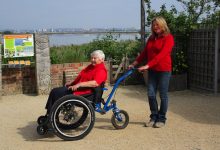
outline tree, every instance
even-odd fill
[[[154,17],[159,15],[163,16],[166,20],[172,32],[179,34],[183,34],[187,35],[194,29],[198,28],[199,24],[204,23],[210,23],[214,25],[215,26],[219,24],[220,8],[220,4],[219,0],[196,0],[198,1],[192,0],[176,0],[177,2],[181,4],[184,10],[185,11],[178,11],[174,5],[172,5],[170,10],[167,10],[165,4],[162,5],[160,10],[161,11],[157,12],[156,11],[151,9],[150,0],[145,0],[147,7],[147,16],[148,14],[147,26],[151,25],[150,24],[150,20]]]
[[[8,30],[6,31],[4,31],[3,34],[12,34],[13,32]]]
[[[219,18],[219,14],[220,4],[219,0],[196,0],[198,1],[190,0],[176,0],[181,3],[185,11],[184,11],[188,17],[189,21],[187,21],[193,25],[199,23],[205,23],[208,19],[210,24],[210,20],[214,19],[213,21],[212,24],[216,24],[220,22],[217,21],[218,22],[214,22],[214,20],[216,20],[216,18]]]

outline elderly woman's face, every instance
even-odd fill
[[[162,33],[162,30],[160,26],[157,22],[158,21],[153,21],[152,26],[153,31],[157,34],[158,34],[158,35]]]
[[[104,61],[97,56],[95,55],[93,56],[91,56],[91,64],[94,65],[99,64],[103,62]]]

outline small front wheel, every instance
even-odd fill
[[[44,135],[47,131],[47,127],[46,126],[42,126],[40,124],[37,128],[37,133],[40,135]]]
[[[45,116],[40,116],[37,121],[38,124],[40,125],[46,122],[47,121],[47,117]]]
[[[118,111],[120,112],[113,113],[111,120],[113,126],[117,129],[122,129],[126,128],[129,122],[129,116],[127,112],[123,110]]]

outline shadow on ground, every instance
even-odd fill
[[[169,111],[183,117],[184,118],[190,121],[205,124],[220,124],[220,114],[219,116],[220,108],[220,95],[216,95],[205,93],[201,93],[188,90],[183,91],[169,92],[169,106],[168,111]],[[142,101],[146,101],[146,103],[148,103],[147,99],[146,86],[140,85],[136,85],[138,86],[130,86],[122,87],[121,94],[126,96],[127,97],[133,98]],[[158,97],[158,102],[160,102],[160,100]],[[126,87],[126,90],[122,90],[125,89]]]
[[[22,136],[25,141],[34,141],[51,142],[57,142],[63,140],[61,139],[60,139],[54,134],[50,131],[44,135],[40,135],[38,134],[36,128],[37,130],[37,122],[33,121],[31,122],[30,122],[25,126],[16,130],[18,130],[18,134]],[[112,124],[110,118],[96,118],[94,128],[105,130],[116,130]],[[142,125],[143,127],[143,122],[129,122],[129,124]],[[100,125],[97,123],[105,123],[105,125]]]
[[[27,141],[36,141],[51,142],[56,142],[62,140],[58,138],[51,132],[49,132],[44,135],[40,135],[38,134],[36,128],[37,130],[37,123],[34,121],[30,122],[24,127],[16,129],[18,130],[18,134],[20,134],[23,138],[24,139]]]
[[[103,123],[107,123],[104,125],[95,124],[95,126],[94,127],[98,129],[109,130],[116,130],[113,125],[112,126],[111,119],[109,118],[96,118],[96,122],[99,123],[99,122]],[[144,126],[144,123],[142,122],[135,122],[129,121],[129,124],[139,125]]]

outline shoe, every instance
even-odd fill
[[[107,112],[105,110],[101,108],[101,103],[97,103],[96,105],[95,103],[95,111],[100,113],[101,114],[105,114]]]
[[[154,125],[155,128],[160,128],[166,125],[165,124],[164,122],[156,122]]]
[[[153,120],[151,120],[145,123],[145,127],[153,127],[155,123],[155,121]]]

